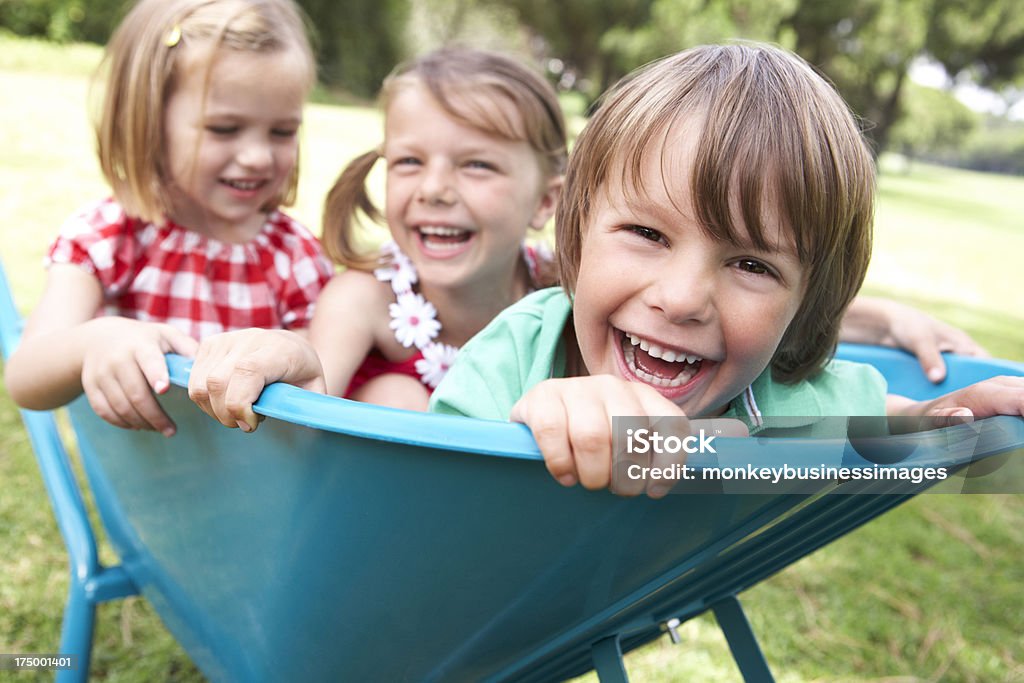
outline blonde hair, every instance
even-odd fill
[[[771,362],[775,378],[784,382],[796,382],[817,373],[835,349],[841,316],[861,285],[870,259],[875,183],[873,160],[850,110],[836,91],[799,56],[765,44],[696,47],[650,64],[625,79],[609,92],[577,141],[568,166],[562,197],[556,210],[556,240],[561,282],[571,292],[578,276],[584,232],[596,197],[608,183],[619,183],[642,194],[641,171],[646,155],[660,153],[669,128],[684,118],[698,137],[689,187],[697,220],[708,235],[735,243],[739,241],[733,213],[738,203],[744,225],[755,248],[768,249],[772,243],[763,221],[767,208],[775,209],[794,240],[799,261],[807,271],[804,297]],[[622,176],[610,175],[618,163]]]
[[[160,223],[171,205],[164,139],[164,110],[183,68],[186,54],[195,49],[207,49],[207,80],[216,55],[215,47],[263,53],[295,49],[300,57],[307,91],[314,83],[317,71],[302,13],[291,0],[142,0],[134,6],[112,35],[99,73],[105,73],[105,89],[96,123],[97,149],[101,169],[115,197],[129,215]],[[281,192],[265,210],[293,203],[298,180],[298,163]]]
[[[526,141],[536,153],[548,177],[563,173],[566,156],[566,127],[558,98],[553,88],[542,76],[515,59],[495,52],[460,48],[444,48],[399,66],[384,80],[379,101],[384,111],[399,88],[415,84],[425,86],[443,109],[454,119],[462,123],[514,141]],[[363,253],[356,244],[357,212],[376,222],[381,222],[381,215],[370,199],[366,187],[366,179],[380,155],[380,150],[372,150],[357,157],[346,166],[329,192],[325,202],[322,226],[322,240],[325,251],[336,263],[366,271],[379,265],[377,253]],[[497,100],[509,106],[498,107],[485,105]]]

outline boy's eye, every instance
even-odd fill
[[[230,135],[235,133],[239,130],[238,126],[230,125],[209,125],[205,127],[207,131],[215,135]]]
[[[495,166],[489,162],[484,161],[480,160],[471,160],[465,164],[467,168],[476,169],[486,170],[490,171],[497,170]]]
[[[297,128],[276,128],[271,130],[271,134],[276,137],[286,138],[290,138],[296,136],[297,132]]]
[[[418,165],[421,163],[419,159],[411,156],[404,157],[400,157],[393,160],[391,164],[393,166],[403,166]]]
[[[755,259],[751,259],[741,259],[736,262],[736,266],[741,270],[748,273],[758,275],[774,275],[773,271],[764,263]]]
[[[659,231],[645,226],[635,225],[631,225],[626,228],[631,232],[646,240],[660,243],[665,241],[663,236]]]

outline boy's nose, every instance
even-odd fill
[[[714,309],[715,276],[711,269],[692,263],[668,263],[657,271],[647,289],[648,304],[662,313],[666,319],[673,323],[705,322],[712,317]]]

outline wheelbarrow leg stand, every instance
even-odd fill
[[[735,596],[729,596],[710,606],[726,639],[735,660],[746,683],[773,683],[774,679],[754,634],[738,600]]]
[[[95,619],[96,605],[88,596],[85,587],[74,575],[70,583],[68,597],[64,612],[61,637],[60,652],[64,654],[74,654],[78,656],[76,670],[59,670],[56,679],[57,683],[66,683],[85,682],[88,677]]]
[[[624,668],[623,657],[618,634],[603,639],[593,644],[591,650],[591,654],[595,670],[601,683],[628,683],[628,676]]]

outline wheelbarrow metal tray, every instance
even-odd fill
[[[187,367],[182,358],[170,357],[174,386],[161,401],[179,427],[175,437],[116,429],[98,419],[82,398],[70,407],[82,457],[103,521],[129,575],[202,670],[213,680],[553,680],[592,669],[592,645],[615,636],[625,651],[658,636],[667,618],[688,618],[741,591],[912,495],[839,495],[828,481],[816,493],[769,495],[671,495],[660,501],[563,488],[551,479],[523,426],[397,411],[316,395],[279,384],[267,388],[258,409],[271,415],[254,435],[224,428],[199,411],[182,388]],[[1001,424],[1018,443],[1024,442],[1022,422],[1008,418]],[[932,462],[944,455],[923,447],[913,462]],[[795,449],[813,447],[804,440],[779,440]],[[905,369],[907,359],[882,354]]]

